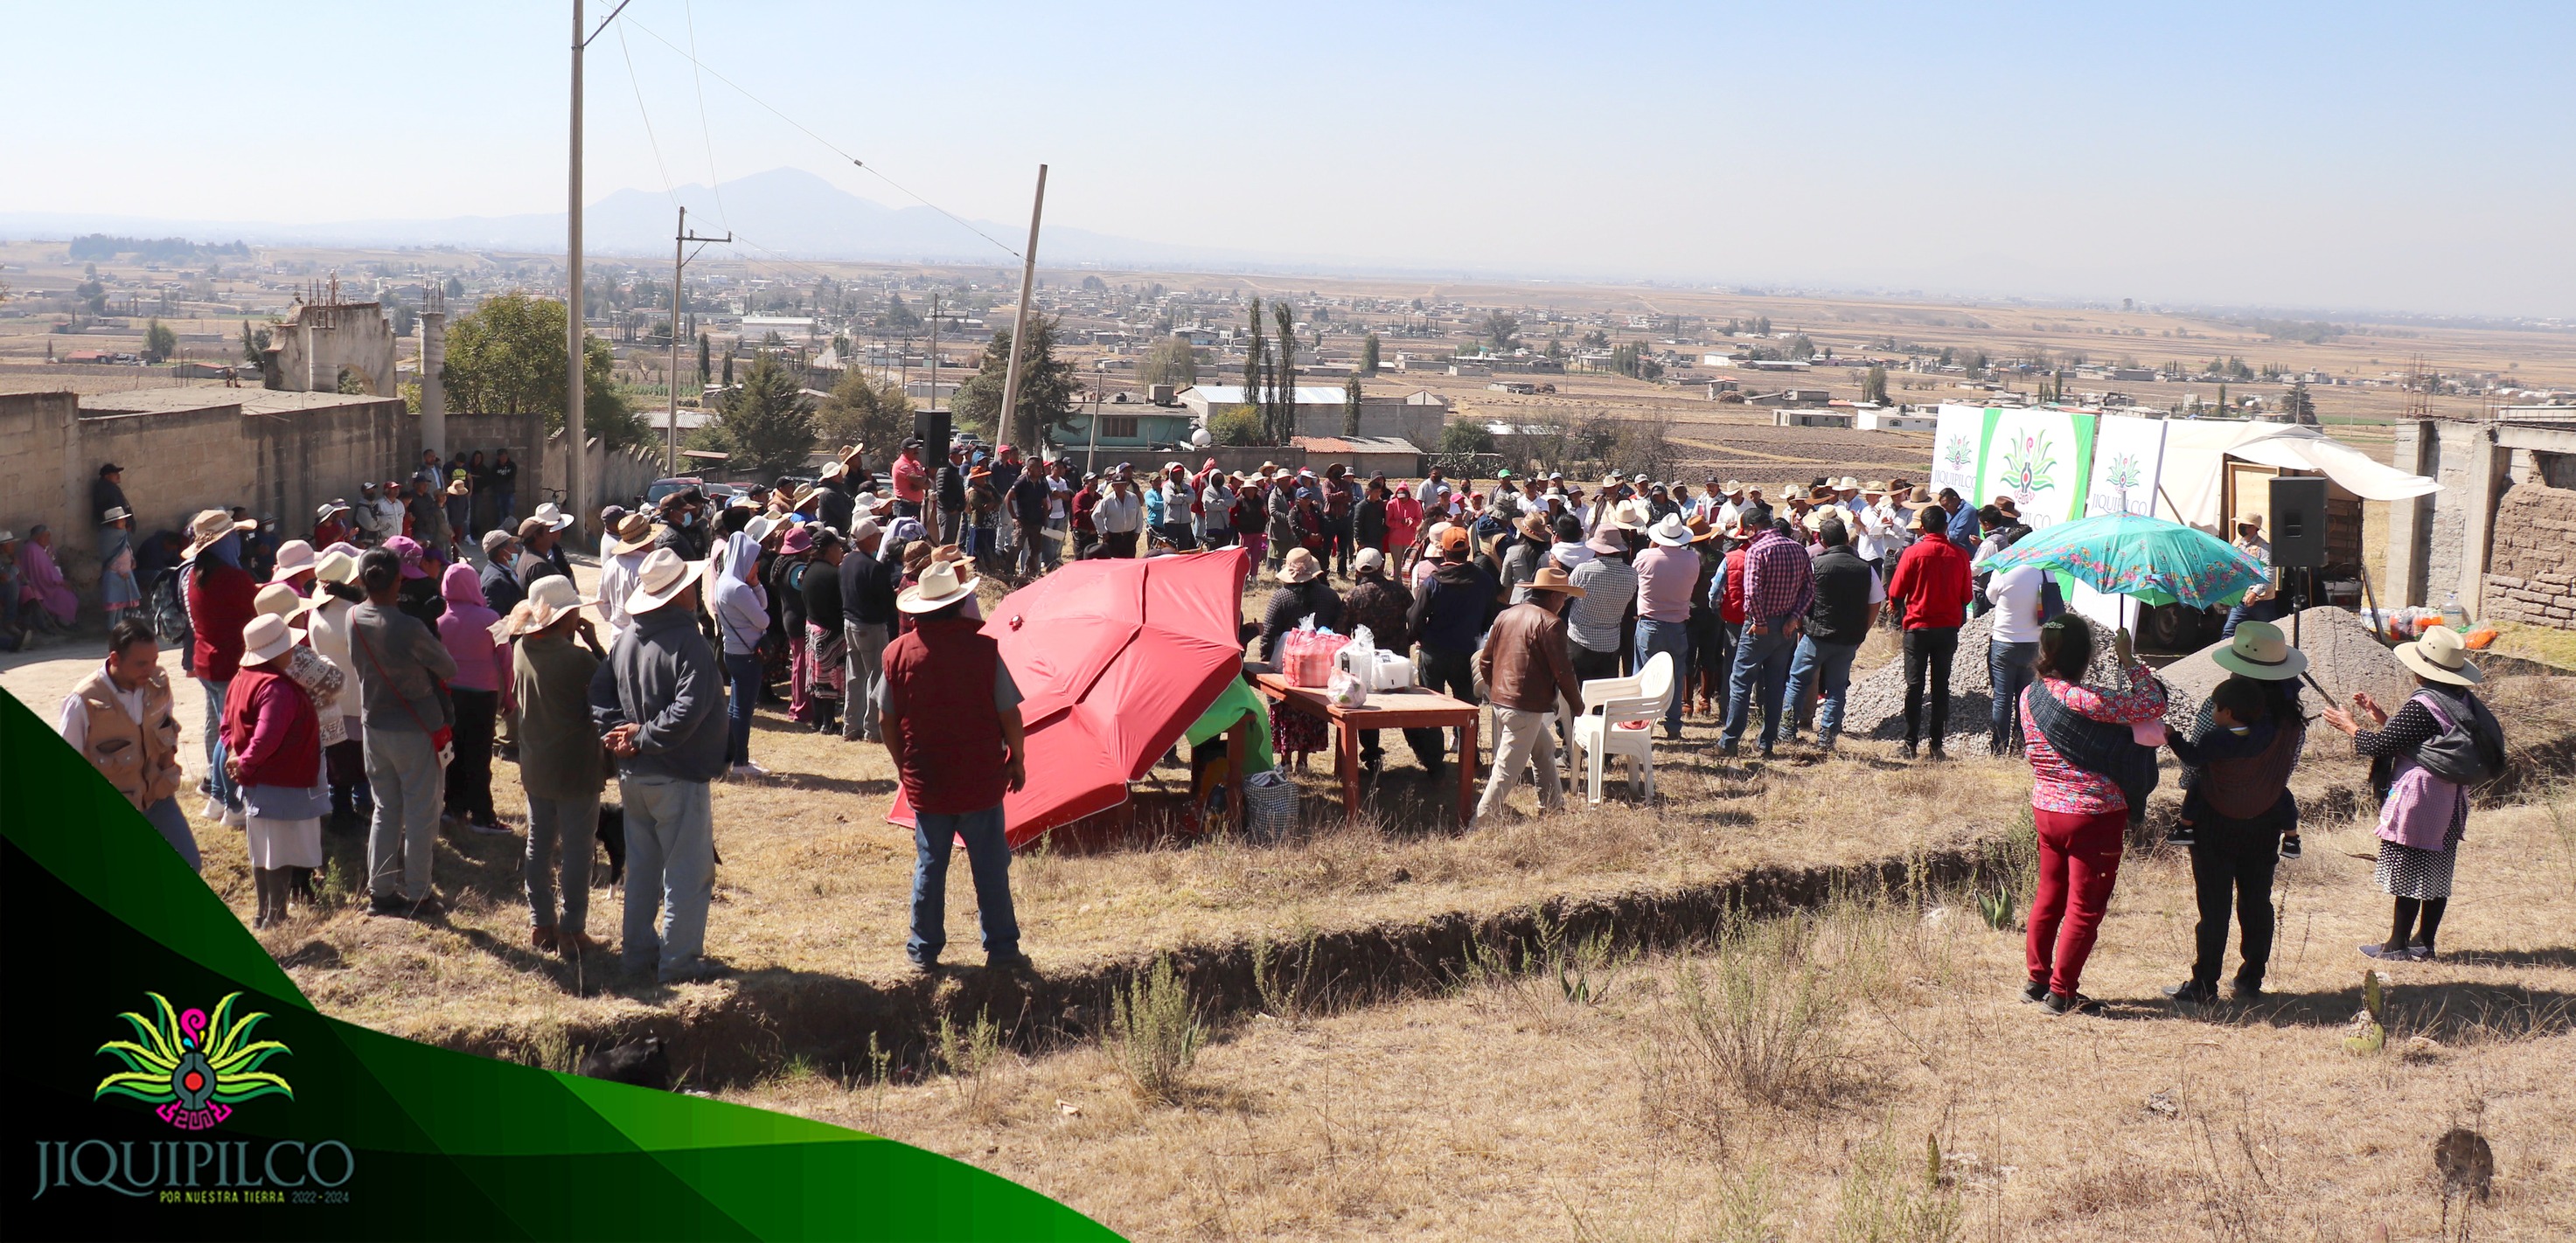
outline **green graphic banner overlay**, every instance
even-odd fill
[[[8,1022],[0,1025],[11,1182],[0,1184],[9,1236],[57,1238],[720,1239],[1110,1239],[1113,1233],[1047,1198],[976,1168],[905,1145],[787,1115],[550,1072],[405,1041],[320,1015],[237,919],[94,770],[14,698],[0,693],[0,924],[8,934]],[[283,1046],[256,1059],[289,1089],[242,1097],[239,1051],[255,1040]],[[162,1084],[100,1095],[100,1081],[135,1064],[173,1067]],[[144,1052],[129,1059],[103,1050],[121,1040]]]

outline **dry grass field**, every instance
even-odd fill
[[[1463,974],[1447,995],[1334,1014],[1284,1005],[1217,1028],[1181,1081],[1148,1099],[1114,1043],[1029,1059],[958,1042],[958,1072],[923,1084],[879,1083],[866,1070],[798,1063],[730,1098],[874,1131],[959,1157],[1048,1192],[1137,1238],[1923,1239],[2424,1239],[2452,1237],[2546,1241],[2576,1233],[2576,1100],[2564,1088],[2576,1050],[2576,831],[2556,804],[2483,814],[2474,822],[2441,961],[2388,968],[2386,1047],[2359,1055],[2344,1046],[2368,964],[2352,947],[2384,934],[2385,900],[2370,887],[2366,825],[2310,826],[2308,857],[2283,868],[2270,996],[2250,1004],[2178,1007],[2158,991],[2187,974],[2193,917],[2187,869],[2171,851],[2129,859],[2084,986],[2108,1004],[2103,1016],[2051,1019],[2018,999],[2022,936],[1990,929],[1960,893],[1866,895],[1796,919],[1741,927],[1704,949],[1646,961],[1572,945],[1528,975]],[[2431,1155],[2435,1139],[2456,1125],[2481,1130],[2496,1154],[2490,1195],[2444,1199]]]

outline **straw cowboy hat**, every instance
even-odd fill
[[[1694,535],[1688,524],[1683,521],[1678,513],[1668,513],[1660,520],[1647,529],[1647,534],[1658,545],[1668,547],[1680,547],[1692,542]]]
[[[960,577],[957,562],[934,558],[920,573],[917,585],[903,591],[896,602],[899,611],[914,614],[935,612],[972,596],[980,580],[974,576]]]
[[[207,509],[199,512],[191,519],[189,525],[193,540],[182,555],[184,559],[193,556],[231,533],[256,529],[257,523],[251,519],[233,520],[226,509]]]
[[[2483,673],[2467,660],[2465,643],[2458,632],[2446,626],[2427,628],[2417,641],[2397,646],[2394,650],[2400,662],[2419,676],[2432,681],[2459,686],[2475,685],[2483,681]]]
[[[448,495],[455,496],[463,496],[470,495],[472,489],[470,484],[465,478],[459,477],[451,482],[445,490]]]
[[[1315,578],[1321,571],[1320,564],[1310,551],[1301,547],[1290,551],[1284,558],[1278,574],[1281,582],[1291,584],[1302,584]]]
[[[1544,543],[1553,541],[1553,532],[1545,515],[1533,513],[1523,517],[1517,525],[1522,535]]]
[[[1706,517],[1692,517],[1686,525],[1691,534],[1691,543],[1704,542],[1716,537],[1719,533]]]
[[[638,571],[635,585],[624,601],[625,610],[632,615],[660,609],[675,599],[704,572],[705,562],[684,560],[675,550],[664,548],[655,551],[645,559]]]
[[[268,583],[282,583],[297,574],[314,569],[318,559],[313,544],[303,540],[289,540],[277,549],[274,569]]]
[[[244,653],[240,661],[244,666],[264,664],[284,654],[294,646],[296,637],[281,616],[271,613],[261,613],[243,627]]]
[[[1886,482],[1873,480],[1863,484],[1860,489],[1862,495],[1868,497],[1883,497],[1889,492],[1889,486]]]
[[[2283,681],[2297,678],[2309,665],[2305,653],[2291,646],[2279,628],[2267,622],[2247,620],[2240,622],[2229,646],[2211,653],[2213,662],[2232,673],[2262,681]]]
[[[2259,533],[2264,524],[2264,515],[2260,513],[2245,513],[2238,516],[2235,521],[2237,528],[2252,527]]]
[[[531,516],[546,523],[548,529],[559,531],[568,527],[575,521],[572,515],[562,512],[559,506],[552,501],[539,504]]]
[[[132,511],[124,506],[111,506],[103,515],[101,521],[102,526],[113,524],[133,517]]]
[[[296,593],[293,587],[281,582],[264,585],[255,595],[254,606],[257,614],[291,617],[310,606],[310,602]]]
[[[1551,563],[1542,566],[1525,585],[1530,591],[1552,591],[1576,598],[1586,596],[1586,590],[1571,583],[1568,573]]]
[[[594,604],[595,600],[583,597],[572,581],[559,575],[552,575],[537,581],[530,589],[527,598],[514,607],[511,613],[491,628],[494,640],[498,642],[539,632],[583,608]]]
[[[1847,475],[1840,478],[1834,485],[1837,491],[1858,491],[1863,487],[1862,482],[1855,476]]]
[[[606,552],[609,556],[621,555],[647,546],[652,538],[652,524],[650,518],[641,511],[622,516],[613,528]]]

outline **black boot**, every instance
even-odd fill
[[[277,922],[280,917],[275,908],[283,904],[278,869],[253,869],[256,912],[253,923],[253,929],[265,929]]]

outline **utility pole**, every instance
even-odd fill
[[[1038,170],[1029,235],[1024,254],[1023,276],[1013,335],[1008,355],[1002,407],[996,418],[996,436],[1008,435],[1034,446],[1036,428],[1017,428],[1019,420],[1017,401],[1021,372],[1021,361],[1028,330],[1033,289],[1033,278],[1048,165],[1040,164]]]
[[[683,302],[681,288],[684,260],[682,248],[686,242],[731,242],[730,232],[723,238],[702,238],[690,233],[685,223],[686,207],[678,208],[678,226],[675,234],[668,408],[666,423],[666,475],[677,475],[677,387],[680,327]]]
[[[585,48],[632,0],[624,0],[585,38],[583,0],[573,0],[570,87],[567,233],[567,273],[568,363],[566,425],[567,447],[566,506],[580,524],[587,524],[591,511],[585,476],[586,436],[584,410],[586,335],[583,307],[583,65]]]
[[[940,361],[938,346],[938,325],[944,319],[966,317],[941,313],[938,290],[934,288],[931,301],[931,312],[926,318],[929,328],[929,387],[927,412],[943,413],[938,392],[938,376]],[[951,421],[947,442],[935,446],[924,445],[925,452],[935,452],[937,465],[932,471],[933,484],[924,506],[925,526],[929,535],[936,536],[941,531],[937,484],[940,474],[950,468],[948,461],[949,450],[954,441],[956,430]]]

